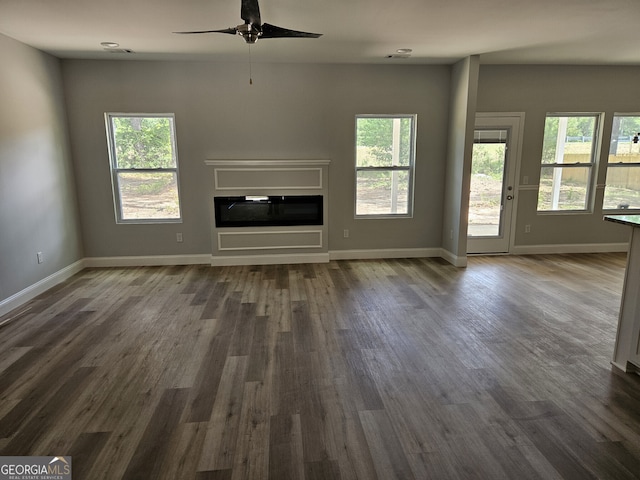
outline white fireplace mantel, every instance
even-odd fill
[[[330,160],[326,159],[210,159],[205,161],[206,166],[221,167],[240,167],[259,166],[282,167],[305,166],[321,166],[330,164]]]

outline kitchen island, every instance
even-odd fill
[[[630,226],[631,230],[629,248],[617,331],[616,340],[612,364],[625,372],[640,372],[640,215],[605,215],[603,220]]]

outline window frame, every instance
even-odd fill
[[[571,209],[539,210],[540,186],[540,181],[538,183],[538,196],[536,202],[536,213],[539,215],[570,215],[591,214],[594,210],[594,201],[595,183],[597,174],[602,142],[602,130],[604,115],[602,112],[547,112],[544,118],[543,137],[546,130],[546,122],[549,117],[592,117],[595,119],[594,130],[589,163],[578,162],[572,163],[543,163],[542,154],[540,160],[540,179],[543,178],[542,172],[546,168],[553,172],[555,168],[588,168],[588,177],[586,182],[585,203],[585,208],[581,209]]]
[[[608,214],[615,213],[636,214],[640,211],[640,207],[632,208],[606,208],[604,203],[606,198],[607,180],[610,168],[622,167],[627,168],[631,167],[640,169],[640,162],[611,162],[609,161],[611,154],[611,147],[613,143],[613,127],[611,133],[609,140],[609,153],[606,160],[605,183],[603,189],[603,195],[602,210]],[[626,113],[614,112],[612,119],[612,126],[615,121],[616,117],[635,117],[640,118],[640,112],[634,112]]]
[[[384,219],[407,218],[413,218],[414,202],[414,188],[417,126],[417,114],[356,114],[354,123],[355,129],[355,147],[354,155],[355,171],[354,194],[354,219]],[[372,166],[363,167],[358,165],[358,120],[362,118],[375,119],[400,119],[409,118],[411,121],[411,132],[409,158],[409,164],[405,166],[401,165],[380,167]],[[407,213],[386,213],[358,214],[358,173],[363,171],[384,172],[408,172],[407,187]]]
[[[182,208],[182,202],[180,188],[180,181],[175,113],[136,113],[114,112],[105,112],[105,119],[109,160],[115,216],[117,224],[158,224],[179,223],[183,223]],[[169,168],[122,168],[117,166],[117,157],[115,149],[115,135],[112,120],[119,117],[162,118],[166,118],[170,119],[170,127],[172,131],[170,136],[171,140],[171,146],[175,163],[175,167]],[[123,218],[122,199],[120,194],[119,173],[170,173],[175,174],[178,203],[178,217],[172,218],[141,218],[129,219]]]

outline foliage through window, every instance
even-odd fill
[[[595,156],[599,118],[597,114],[584,115],[570,114],[548,114],[545,123],[540,181],[538,197],[538,211],[585,211],[589,209],[591,193],[592,178],[595,164]]]
[[[106,114],[106,119],[114,198],[117,223],[178,222],[181,218],[178,184],[178,169],[176,147],[174,117],[170,114],[165,115],[141,114]]]
[[[613,123],[607,168],[606,185],[604,194],[603,209],[614,210],[640,209],[640,114],[616,114],[613,119]]]
[[[416,119],[415,115],[388,115],[380,116],[358,115],[356,119],[356,216],[410,216],[412,212],[413,180],[415,149],[415,129]]]

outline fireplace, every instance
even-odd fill
[[[212,187],[210,196],[212,236],[212,265],[245,265],[328,262],[328,196],[329,160],[283,159],[218,159],[205,161],[206,165],[212,167]]]
[[[244,196],[214,196],[215,223],[217,228],[238,227],[289,226],[323,225],[323,195],[273,195],[267,196],[248,195]]]

